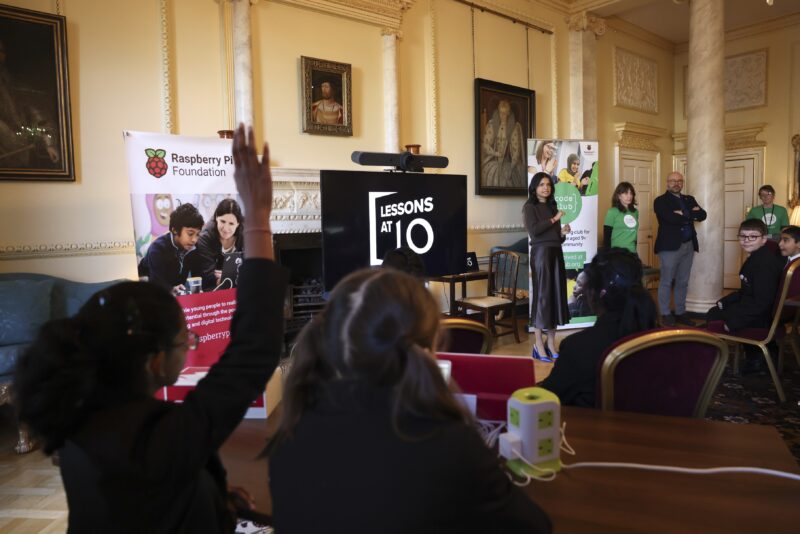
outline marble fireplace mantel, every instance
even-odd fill
[[[271,217],[271,225],[273,233],[278,234],[307,233],[321,233],[321,206],[319,182],[319,170],[311,169],[272,168],[273,186],[273,209]]]

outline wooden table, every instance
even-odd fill
[[[481,270],[465,273],[441,276],[439,277],[432,277],[427,280],[449,284],[449,315],[452,316],[458,315],[456,303],[455,290],[455,284],[461,282],[461,297],[465,299],[467,295],[466,288],[467,282],[482,280],[488,280],[488,271]]]
[[[556,533],[649,532],[742,532],[762,534],[799,531],[800,522],[800,482],[751,474],[694,475],[621,469],[582,468],[562,471],[554,482],[533,482],[523,490],[551,516]],[[577,457],[562,454],[562,461],[568,464],[580,461],[630,462],[688,467],[755,466],[799,473],[800,469],[775,429],[767,426],[740,424],[563,407],[562,412],[568,442],[576,449]],[[228,470],[230,484],[244,486],[255,496],[259,511],[271,513],[266,460],[254,460],[269,433],[264,420],[249,420],[243,422],[222,448],[222,458]]]

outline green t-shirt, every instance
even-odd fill
[[[759,219],[767,225],[767,229],[769,236],[779,236],[781,228],[789,225],[789,219],[787,211],[785,208],[774,203],[771,208],[766,208],[762,205],[753,207],[748,213],[746,219]]]
[[[621,212],[617,207],[613,207],[608,210],[605,218],[604,225],[612,228],[611,241],[611,247],[625,248],[636,254],[636,244],[638,228],[639,224],[638,219],[639,214],[638,210],[633,212]]]

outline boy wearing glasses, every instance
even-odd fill
[[[773,304],[785,261],[778,257],[765,245],[768,239],[766,225],[760,219],[747,219],[741,223],[738,233],[740,246],[749,256],[740,269],[741,288],[717,301],[716,306],[708,310],[707,321],[723,321],[725,332],[732,332],[749,327],[766,327],[770,324]]]
[[[778,240],[781,232],[781,228],[789,225],[789,218],[786,208],[774,203],[775,195],[775,189],[770,185],[764,185],[759,190],[758,195],[762,203],[761,206],[754,206],[747,214],[746,219],[757,219],[763,221],[767,228],[767,234],[770,239]]]

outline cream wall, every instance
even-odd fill
[[[767,123],[758,139],[766,142],[764,182],[776,188],[776,202],[786,206],[788,187],[792,174],[793,150],[791,144],[791,136],[800,133],[800,119],[792,119],[792,109],[796,115],[800,112],[798,101],[800,87],[792,84],[792,79],[800,77],[800,63],[791,51],[800,44],[800,18],[795,17],[788,21],[778,21],[749,28],[747,36],[741,36],[744,32],[729,32],[726,36],[726,57],[767,48],[768,52],[767,83],[767,105],[753,109],[729,112],[725,116],[726,127]],[[684,50],[676,55],[674,75],[674,89],[675,99],[674,116],[675,132],[683,133],[687,132],[687,122],[684,116],[684,78],[685,68],[688,64],[688,55]],[[776,22],[781,25],[792,21],[792,26],[775,27]]]
[[[634,37],[626,32],[612,28],[597,39],[597,66],[598,88],[597,95],[598,117],[598,133],[600,145],[600,175],[598,223],[601,228],[613,191],[620,179],[615,173],[614,150],[617,137],[614,127],[615,123],[630,122],[663,129],[665,136],[653,140],[661,156],[660,182],[654,185],[654,197],[662,188],[666,175],[671,169],[673,118],[673,86],[674,58],[672,49]],[[658,113],[648,113],[614,105],[614,53],[617,48],[634,53],[656,63],[658,76]]]

